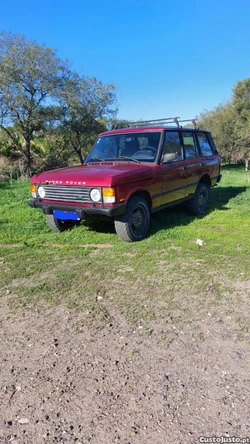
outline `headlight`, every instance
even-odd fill
[[[37,192],[38,190],[38,195],[42,198],[44,198],[46,193],[45,194],[45,189],[41,186],[39,186]]]
[[[97,189],[92,189],[90,192],[90,197],[93,202],[97,202],[101,201],[101,192]]]

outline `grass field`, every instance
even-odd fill
[[[133,325],[146,324],[149,335],[159,319],[165,319],[170,323],[189,323],[195,325],[197,318],[220,307],[230,312],[230,300],[241,297],[244,293],[244,285],[248,285],[250,278],[250,248],[249,244],[250,224],[250,173],[245,171],[242,166],[225,165],[222,172],[223,176],[221,183],[211,191],[211,199],[205,215],[197,218],[187,215],[182,208],[172,208],[158,213],[153,217],[149,236],[144,241],[136,243],[125,243],[118,238],[112,225],[104,222],[91,225],[84,225],[64,233],[53,233],[46,225],[44,216],[40,210],[31,209],[26,203],[30,196],[28,181],[22,181],[0,184],[0,242],[1,246],[0,259],[0,281],[2,294],[10,293],[12,307],[41,304],[62,304],[69,308],[81,311],[85,322],[111,322],[113,314],[121,314]],[[243,315],[240,321],[240,330],[242,335],[248,332],[249,322]],[[205,242],[205,247],[200,247],[195,243],[198,237]]]
[[[30,196],[28,180],[0,185],[0,323],[1,338],[0,396],[3,407],[0,416],[0,442],[42,443],[48,442],[79,443],[161,444],[200,443],[199,437],[224,436],[249,437],[249,367],[250,323],[249,319],[250,297],[250,190],[249,173],[237,165],[223,166],[223,177],[221,183],[211,191],[211,199],[205,215],[197,218],[187,215],[182,208],[173,208],[156,214],[153,218],[149,235],[143,242],[127,243],[120,240],[111,224],[83,225],[65,233],[53,233],[46,225],[44,216],[40,210],[33,210],[26,203]],[[197,237],[205,242],[204,248],[196,244]]]

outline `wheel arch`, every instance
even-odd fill
[[[135,196],[144,198],[148,205],[150,210],[151,210],[152,204],[152,200],[149,192],[145,190],[137,190],[132,194],[130,195],[128,200],[127,203],[132,197],[136,197]]]
[[[204,174],[200,179],[199,184],[202,183],[206,185],[207,185],[210,189],[212,184],[211,181],[210,176],[208,174]]]

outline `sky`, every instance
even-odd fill
[[[117,89],[118,118],[131,120],[163,118],[177,116],[186,119],[193,118],[205,111],[209,111],[220,104],[230,100],[234,86],[240,80],[250,77],[250,0],[244,0],[150,0],[44,0],[40,2],[28,0],[0,0],[0,29],[15,34],[19,34],[55,49],[59,58],[70,60],[72,69],[88,77],[95,77],[107,84],[115,84]]]

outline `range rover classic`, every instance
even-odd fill
[[[27,203],[33,208],[41,208],[50,227],[53,231],[62,231],[73,227],[89,218],[109,218],[114,222],[116,233],[125,241],[139,241],[145,238],[148,232],[152,213],[173,205],[184,203],[188,212],[195,215],[202,215],[205,211],[209,197],[210,188],[216,185],[221,180],[221,161],[210,133],[195,126],[190,127],[182,126],[182,121],[174,118],[136,123],[127,128],[113,129],[100,134],[83,165],[69,167],[38,173],[31,178],[32,199]]]

